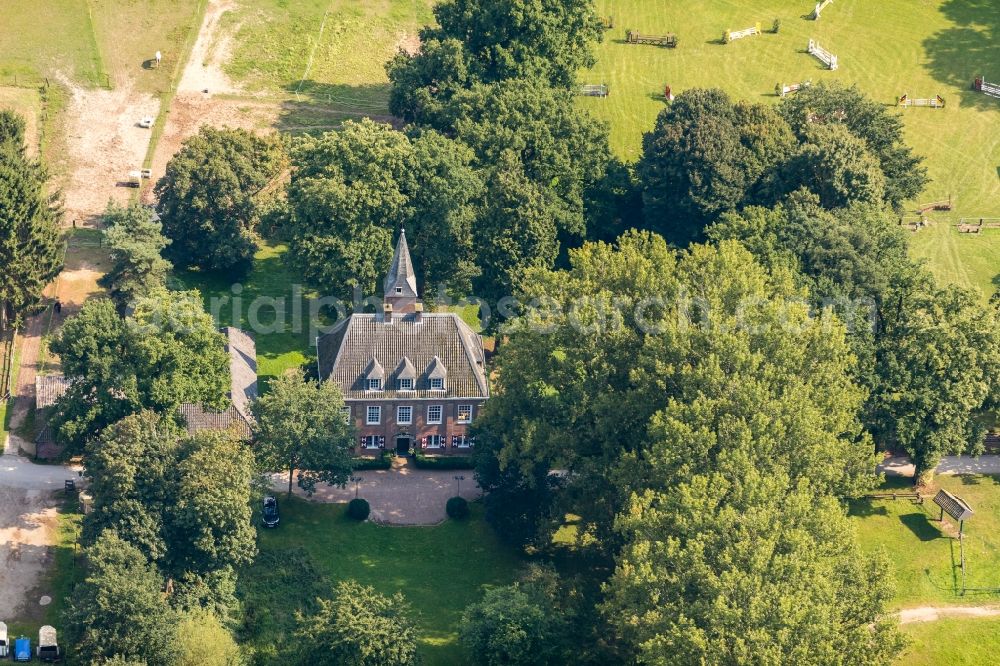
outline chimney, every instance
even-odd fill
[[[391,303],[383,303],[383,322],[391,325],[393,318],[393,307]]]
[[[414,323],[419,324],[422,322],[423,308],[423,302],[418,302],[414,304],[414,317],[413,319]]]

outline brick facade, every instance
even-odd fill
[[[484,401],[480,399],[464,399],[418,400],[392,399],[383,400],[374,399],[362,401],[351,401],[347,404],[351,409],[351,418],[356,427],[358,455],[376,457],[383,449],[365,449],[361,442],[368,437],[383,437],[385,450],[396,451],[398,438],[409,438],[409,448],[431,454],[463,454],[471,452],[471,447],[454,446],[453,437],[468,437],[469,426],[478,416]],[[367,420],[368,406],[377,406],[381,408],[381,422],[377,425],[368,425]],[[397,423],[398,406],[408,406],[412,407],[411,424]],[[427,423],[428,407],[437,405],[442,407],[441,423]],[[472,406],[472,422],[458,422],[458,409],[460,405]],[[431,448],[428,438],[434,435],[440,435],[443,444],[442,448]]]

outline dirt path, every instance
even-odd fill
[[[178,84],[178,94],[199,93],[207,89],[211,94],[240,93],[240,88],[234,84],[224,72],[223,67],[228,60],[231,52],[233,38],[232,34],[223,31],[220,22],[224,14],[236,7],[234,0],[211,0],[206,7],[204,19],[192,49],[191,55]]]
[[[57,515],[54,493],[50,491],[4,487],[0,487],[0,608],[11,617],[18,608],[17,615],[23,616],[26,604],[38,603],[38,599],[26,598],[28,593],[37,588],[41,576],[53,559],[53,547]],[[51,591],[41,590],[43,594],[52,595]]]
[[[1000,608],[996,607],[977,606],[963,607],[959,606],[951,607],[922,607],[900,610],[900,624],[935,621],[947,617],[976,617],[974,618],[1000,616]]]

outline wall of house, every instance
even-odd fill
[[[428,399],[424,400],[378,400],[350,401],[346,404],[352,409],[351,417],[357,429],[356,445],[358,455],[375,457],[381,450],[360,448],[361,438],[370,436],[385,437],[385,450],[395,450],[397,437],[404,436],[411,437],[413,448],[419,448],[424,438],[434,435],[441,435],[444,439],[444,447],[439,449],[425,449],[426,453],[441,454],[469,454],[470,448],[452,447],[452,436],[467,436],[469,427],[477,418],[484,402],[482,399],[447,399],[437,400]],[[366,424],[367,409],[369,405],[382,407],[381,422],[378,426]],[[429,405],[442,405],[442,422],[438,424],[427,424],[427,413]],[[413,407],[412,423],[408,424],[397,423],[397,409],[400,405]],[[473,405],[472,422],[468,423],[458,422],[457,414],[459,405]]]

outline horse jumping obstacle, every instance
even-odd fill
[[[630,44],[645,44],[673,48],[677,46],[677,36],[672,33],[664,35],[646,35],[630,30],[626,30],[626,42]]]
[[[921,106],[933,108],[945,108],[945,101],[939,94],[932,98],[911,98],[908,94],[904,94],[897,99],[897,106],[908,107],[915,106],[919,107]]]
[[[723,35],[723,42],[727,44],[735,40],[750,36],[762,34],[761,25],[758,21],[754,26],[742,30],[736,31],[726,30]]]
[[[829,67],[830,70],[837,70],[839,65],[837,56],[820,46],[815,40],[811,39],[808,42],[807,51]]]
[[[608,16],[601,19],[604,28],[608,30],[615,28],[615,23],[614,16]]]
[[[916,232],[932,224],[933,220],[925,216],[922,215],[918,216],[904,216],[900,218],[899,223],[900,227],[912,232]]]
[[[834,1],[832,0],[823,0],[817,3],[815,7],[811,18],[814,20],[819,20],[822,10],[826,8],[830,4]]]
[[[1000,98],[1000,85],[986,82],[984,75],[974,78],[973,89],[990,96]]]
[[[776,96],[783,97],[791,93],[797,92],[802,89],[807,88],[811,86],[811,81],[808,80],[800,83],[795,83],[788,85],[781,83],[776,84],[775,91]]]
[[[980,233],[984,229],[995,229],[1000,228],[1000,218],[961,218],[957,226],[960,233]]]
[[[580,94],[584,96],[597,97],[605,98],[609,96],[610,90],[609,86],[606,84],[593,85],[593,84],[582,85],[580,89]]]
[[[948,199],[924,204],[919,204],[917,207],[916,212],[921,215],[929,211],[950,211],[953,207],[952,198],[950,194]]]

